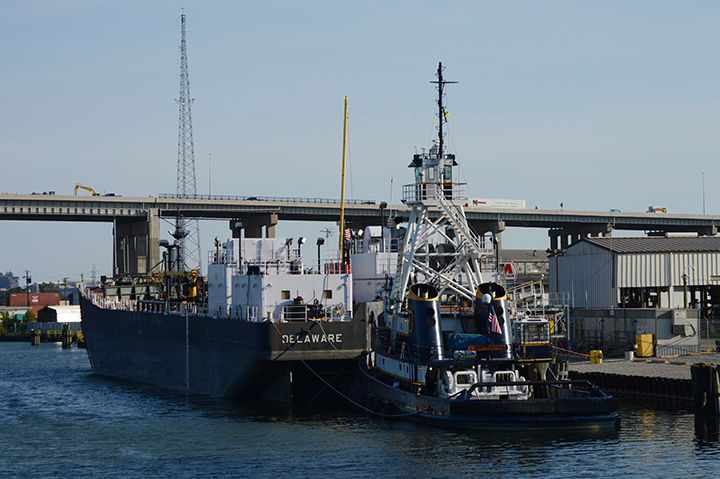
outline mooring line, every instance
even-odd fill
[[[361,355],[353,357],[351,357],[345,354],[341,351],[330,341],[328,341],[331,346],[335,349],[337,353],[344,357],[348,359],[358,359],[358,360],[362,357]],[[314,319],[310,319],[308,320],[317,323],[324,335],[327,337],[328,335],[324,329],[320,321]]]
[[[286,346],[297,358],[305,366],[319,379],[328,387],[338,394],[340,396],[361,409],[372,414],[382,417],[393,418],[416,415],[432,410],[432,406],[419,411],[409,413],[390,415],[376,412],[353,400],[339,391],[329,383],[310,367],[287,342],[283,337],[276,325],[272,323],[274,328],[282,341]],[[356,359],[351,357],[348,359]]]
[[[575,355],[579,357],[587,359],[591,357],[590,355],[585,354],[576,352],[571,350],[567,350],[556,346],[551,346],[556,350],[558,350],[563,352],[567,354],[568,355]]]

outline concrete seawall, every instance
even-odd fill
[[[636,359],[632,360],[616,359],[603,360],[602,364],[590,364],[590,361],[574,361],[569,363],[569,379],[586,379],[598,385],[608,392],[620,396],[629,396],[644,398],[684,401],[691,403],[696,400],[696,393],[692,378],[691,367],[695,364],[720,364],[720,353],[705,353],[701,354],[659,359]]]

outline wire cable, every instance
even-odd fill
[[[353,400],[335,388],[310,367],[287,342],[283,337],[277,327],[273,322],[273,327],[285,345],[297,358],[301,363],[307,367],[309,371],[315,375],[319,379],[329,388],[335,392],[340,396],[359,408],[374,415],[389,418],[395,418],[399,417],[417,415],[431,410],[431,407],[418,411],[410,413],[398,414],[390,415],[376,412]]]

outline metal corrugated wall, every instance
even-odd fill
[[[697,285],[709,284],[710,277],[720,275],[720,253],[685,253],[683,254],[673,253],[671,257],[672,271],[672,281],[675,286],[679,286],[683,285],[682,275],[687,273],[687,282],[688,286]]]
[[[683,285],[682,275],[687,274],[687,285],[704,285],[709,284],[709,278],[720,274],[720,253],[707,253],[689,252],[685,253],[622,254],[618,255],[618,287],[665,287],[672,286],[677,287]]]
[[[575,245],[564,254],[558,258],[558,267],[561,272],[557,282],[559,291],[571,293],[571,301],[574,307],[589,307],[598,308],[611,307],[618,302],[614,297],[615,286],[613,282],[613,266],[611,254],[606,250],[584,242]]]
[[[659,287],[668,285],[668,262],[667,253],[649,253],[647,254],[629,254],[615,255],[618,265],[618,287],[622,288],[629,287]]]
[[[720,276],[720,252],[654,253],[611,254],[609,251],[587,242],[580,242],[569,248],[565,254],[558,257],[556,270],[556,257],[549,258],[551,291],[570,292],[572,304],[576,307],[602,308],[617,307],[618,295],[618,288],[675,287],[676,294],[683,285],[682,275],[687,274],[687,286],[712,284],[710,280],[711,276]],[[613,275],[616,279],[617,285],[612,282]]]

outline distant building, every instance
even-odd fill
[[[80,307],[78,306],[45,306],[38,311],[37,316],[37,322],[58,322],[62,323],[71,322],[81,322]]]
[[[599,237],[588,237],[580,240],[550,259],[550,291],[570,292],[576,307],[603,308],[688,308],[695,309],[720,306],[720,237],[635,237],[627,238]]]
[[[570,296],[572,312],[568,338],[572,349],[584,350],[603,349],[607,356],[634,349],[639,336],[646,335],[651,338],[654,355],[661,356],[700,352],[701,339],[708,341],[720,324],[720,237],[593,237],[583,238],[549,258],[550,292],[564,292]]]
[[[501,249],[499,253],[500,261],[500,267],[505,276],[505,281],[508,286],[532,282],[541,282],[547,287],[549,278],[548,253],[544,250],[531,250]]]
[[[0,289],[8,290],[19,286],[19,279],[16,275],[15,277],[12,272],[7,272],[0,276]]]

